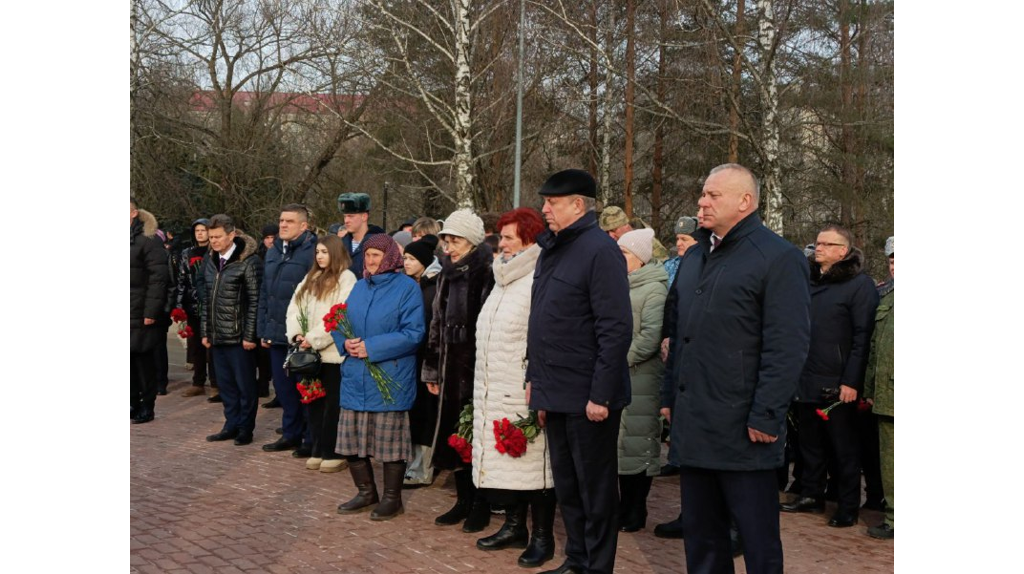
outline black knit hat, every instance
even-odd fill
[[[267,224],[262,227],[261,233],[261,237],[276,236],[279,232],[279,226],[276,224]]]
[[[408,244],[405,248],[405,253],[409,254],[416,258],[426,269],[434,260],[434,252],[438,243],[438,238],[433,235],[425,235],[418,240]]]
[[[538,193],[542,196],[556,196],[579,195],[596,199],[596,183],[594,179],[588,172],[578,169],[567,169],[559,172],[549,177]]]

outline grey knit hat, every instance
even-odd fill
[[[627,250],[638,258],[646,265],[651,259],[653,248],[652,243],[654,236],[654,230],[645,228],[631,231],[622,235],[617,242],[620,247]]]
[[[462,237],[475,246],[480,244],[484,240],[485,232],[482,219],[469,209],[461,209],[452,213],[444,220],[444,226],[438,234],[439,238],[448,235]]]
[[[690,216],[682,216],[675,221],[674,232],[677,235],[683,234],[684,235],[690,235],[696,231],[698,227],[698,221],[696,217]]]
[[[394,233],[393,238],[397,244],[404,249],[412,240],[410,232],[403,230]]]
[[[884,251],[886,256],[889,257],[893,256],[894,252],[894,236],[890,236],[886,241]]]

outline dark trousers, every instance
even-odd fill
[[[153,409],[157,392],[157,366],[155,349],[140,353],[130,352],[130,358],[131,375],[130,380],[131,406],[133,413],[143,407]]]
[[[682,467],[680,477],[684,542],[687,570],[688,574],[731,574],[735,571],[730,540],[730,517],[734,520],[744,543],[744,560],[748,574],[783,574],[783,553],[780,535],[778,489],[775,470],[741,471],[725,471]]]
[[[604,421],[597,423],[591,421],[583,414],[547,413],[547,430],[555,488],[567,536],[565,551],[568,563],[588,573],[611,573],[614,567],[618,530],[619,503],[617,465],[617,442],[622,409],[611,411]]]
[[[166,328],[161,327],[157,332],[158,341],[153,351],[156,368],[156,385],[157,389],[163,392],[167,392],[169,369],[169,359],[167,347],[168,341],[168,332]]]
[[[219,393],[223,401],[223,408],[225,419],[223,430],[236,430],[250,434],[254,431],[257,408],[257,401],[255,377],[255,351],[246,351],[240,343],[232,345],[217,345],[210,349],[213,363],[219,386]]]
[[[257,381],[257,387],[258,395],[262,397],[269,396],[270,385],[272,378],[272,370],[270,364],[270,349],[262,347],[262,345],[258,345],[256,350],[257,352],[257,366],[258,370]]]
[[[309,436],[305,421],[305,412],[301,403],[301,398],[296,386],[301,377],[289,375],[283,366],[288,350],[288,345],[275,345],[270,346],[270,359],[276,396],[282,407],[282,419],[283,437],[292,441],[310,443]]]
[[[803,496],[820,498],[824,496],[826,485],[826,476],[829,469],[834,471],[838,493],[838,508],[839,512],[857,513],[860,505],[860,455],[856,403],[852,402],[836,406],[828,414],[829,420],[824,420],[816,414],[816,410],[825,406],[817,403],[801,403],[797,404],[798,422],[800,429],[800,449],[803,465],[803,474],[799,477]],[[829,449],[833,458],[833,466],[828,463]]]
[[[305,406],[308,412],[311,438],[311,457],[327,460],[342,458],[335,451],[340,413],[340,400],[341,370],[338,364],[323,363],[320,371],[319,378],[324,388],[326,395]]]
[[[209,377],[211,388],[217,388],[216,378],[208,350],[203,346],[200,334],[200,320],[197,313],[188,315],[187,323],[192,329],[194,335],[187,339],[186,355],[187,361],[193,364],[193,371],[192,386],[203,387]]]
[[[871,411],[864,412],[857,411],[857,421],[861,452],[860,461],[864,477],[866,500],[871,501],[881,501],[884,497],[880,460],[879,437],[879,430],[877,418]]]

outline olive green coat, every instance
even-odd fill
[[[618,445],[618,460],[619,474],[628,475],[645,473],[649,476],[657,475],[660,470],[660,442],[661,426],[659,418],[660,395],[659,391],[664,369],[660,356],[660,348],[664,306],[667,293],[667,273],[662,264],[652,261],[629,275],[630,297],[633,319],[633,335],[627,357],[630,373],[632,401],[624,410],[621,418]]]
[[[864,388],[864,397],[874,399],[873,413],[880,415],[894,416],[894,291],[891,291],[882,297],[876,312],[874,332],[869,356]]]

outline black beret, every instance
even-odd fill
[[[538,193],[543,196],[556,196],[579,195],[596,199],[596,183],[594,179],[588,172],[578,169],[567,169],[559,172],[549,177]]]

